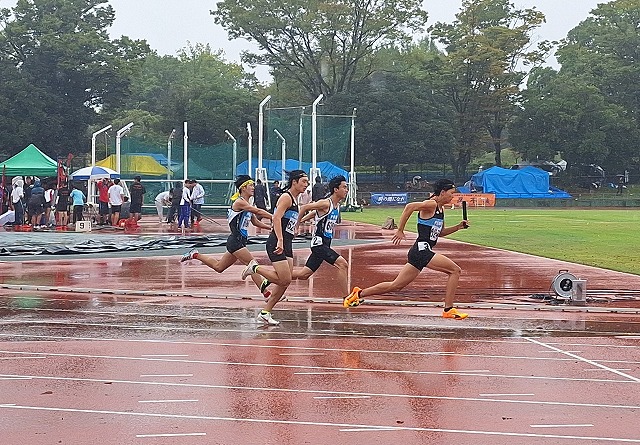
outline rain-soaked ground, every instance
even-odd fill
[[[4,233],[0,237],[23,237],[25,243],[81,243],[89,239],[120,243],[122,239],[176,237],[170,248],[82,254],[2,257],[0,301],[0,444],[336,444],[472,444],[640,443],[637,415],[640,409],[640,305],[638,276],[442,240],[437,247],[463,268],[457,304],[471,315],[464,322],[440,318],[445,276],[425,270],[413,284],[397,294],[375,297],[358,308],[344,309],[331,268],[324,264],[310,282],[293,282],[286,301],[277,305],[273,316],[282,322],[278,327],[262,327],[253,321],[263,302],[253,285],[238,278],[243,266],[236,264],[220,275],[195,261],[179,264],[179,256],[197,242],[162,225],[145,222],[138,233],[126,234],[103,231],[86,234]],[[337,249],[350,263],[350,284],[361,287],[394,277],[404,263],[409,243],[395,247],[389,242],[392,232],[361,224],[346,223],[338,227]],[[578,307],[549,300],[551,282],[560,269],[587,280],[588,306]],[[198,235],[225,234],[221,226],[206,221]],[[268,263],[262,244],[250,246],[260,263]],[[302,265],[309,252],[300,241],[295,263]],[[220,254],[221,247],[202,247],[201,252]]]

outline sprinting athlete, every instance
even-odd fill
[[[413,212],[418,212],[418,238],[408,252],[408,261],[393,282],[383,282],[367,288],[354,287],[350,295],[344,299],[344,307],[357,306],[364,297],[386,293],[403,289],[417,277],[424,267],[448,274],[445,297],[444,310],[442,314],[443,318],[462,319],[467,318],[468,314],[459,312],[453,307],[455,293],[461,271],[460,267],[446,256],[436,253],[432,249],[436,244],[439,236],[446,236],[468,226],[468,221],[464,220],[452,227],[444,227],[444,206],[451,202],[455,188],[454,183],[447,179],[442,179],[435,182],[433,195],[425,201],[407,204],[403,211],[397,231],[391,241],[396,245],[406,238],[404,231],[405,225]]]
[[[266,250],[273,267],[260,266],[254,259],[242,273],[242,279],[246,279],[248,275],[258,273],[275,285],[265,307],[257,317],[257,321],[266,325],[276,325],[280,324],[271,316],[271,311],[284,294],[292,279],[293,271],[293,251],[292,242],[296,234],[299,212],[297,201],[300,194],[305,191],[308,185],[308,178],[304,170],[294,170],[289,173],[289,180],[286,189],[278,198],[273,216],[272,229],[266,244]]]
[[[246,265],[255,262],[251,253],[246,247],[248,239],[248,230],[249,224],[262,228],[268,229],[272,227],[257,219],[258,217],[272,219],[272,215],[265,210],[253,206],[249,201],[254,192],[254,183],[251,177],[247,175],[239,175],[235,182],[238,192],[232,196],[232,204],[228,210],[227,217],[231,233],[227,239],[226,246],[227,250],[219,260],[211,256],[199,253],[195,248],[182,256],[181,261],[198,260],[215,271],[221,273],[239,260]],[[267,299],[271,293],[266,289],[270,283],[259,274],[255,273],[250,274],[254,282]]]
[[[314,217],[314,228],[311,243],[311,254],[302,268],[294,268],[293,279],[306,280],[310,278],[312,274],[316,272],[324,261],[336,268],[339,282],[338,290],[342,296],[348,292],[348,264],[346,260],[331,248],[331,242],[333,238],[334,227],[337,223],[339,216],[339,206],[341,201],[345,199],[348,193],[348,187],[344,176],[339,175],[333,178],[328,184],[330,196],[311,203],[305,206],[305,210],[311,212],[300,219],[300,223]]]

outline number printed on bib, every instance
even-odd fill
[[[419,251],[430,250],[429,243],[427,242],[418,242],[418,249]]]
[[[290,219],[286,227],[286,232],[291,233],[289,234],[295,235],[296,231],[297,219],[297,213],[295,219],[293,218]]]
[[[311,247],[321,246],[323,244],[323,240],[322,237],[318,236],[313,236],[313,237],[311,241]]]

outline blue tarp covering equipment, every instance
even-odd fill
[[[483,193],[493,193],[499,198],[571,198],[571,195],[564,191],[550,186],[548,172],[534,167],[527,167],[517,170],[510,170],[495,166],[475,174],[471,178],[473,185],[476,189],[481,189]]]

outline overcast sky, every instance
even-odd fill
[[[222,27],[215,25],[209,11],[215,8],[217,0],[108,0],[116,12],[116,20],[109,32],[114,39],[124,34],[135,39],[145,39],[160,55],[174,55],[189,42],[194,43],[209,43],[213,49],[224,49],[227,60],[238,62],[240,51],[256,48],[242,39],[229,41],[226,33]],[[604,0],[512,0],[517,8],[535,7],[546,15],[547,21],[534,36],[534,40],[558,40],[566,36],[567,32],[587,17],[591,10]],[[462,0],[425,0],[424,7],[429,13],[430,23],[453,21],[461,6]],[[268,70],[259,68],[256,73],[260,80],[268,79]],[[0,7],[11,7],[15,5],[15,0],[0,0]],[[557,66],[554,58],[548,62],[553,66]]]

